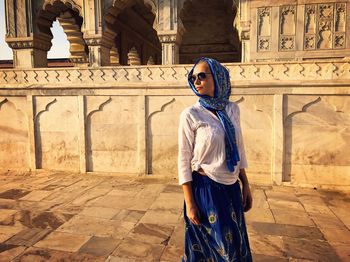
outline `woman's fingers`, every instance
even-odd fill
[[[199,225],[200,223],[199,214],[198,209],[196,212],[195,210],[192,220],[193,222],[192,223],[196,225]]]
[[[244,209],[247,203],[247,190],[246,192],[245,188],[243,188],[243,192],[242,199]]]
[[[251,194],[247,194],[246,198],[246,202],[244,206],[244,212],[246,212],[252,208],[252,198]]]
[[[252,199],[251,190],[250,192],[249,186],[243,186],[242,195],[243,208],[244,212],[246,212],[252,208]]]
[[[192,223],[196,225],[199,225],[200,223],[198,219],[199,218],[193,218]]]
[[[198,210],[193,210],[189,216],[189,220],[192,221],[190,222],[196,225],[199,225],[200,223],[200,216]]]

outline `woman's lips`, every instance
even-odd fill
[[[197,87],[195,87],[198,92],[200,90],[204,87],[199,86]]]

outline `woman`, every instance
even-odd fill
[[[245,171],[247,164],[240,126],[239,109],[235,103],[229,101],[231,88],[228,70],[216,60],[204,57],[198,60],[190,72],[188,78],[190,87],[199,98],[197,103],[187,108],[181,113],[179,128],[179,156],[178,160],[179,182],[184,192],[185,252],[181,261],[252,261],[244,217],[244,213],[252,207],[252,199],[248,181]],[[242,182],[242,193],[238,180]]]

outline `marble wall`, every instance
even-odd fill
[[[349,97],[337,96],[329,96],[289,95],[285,98],[286,114],[284,119],[285,125],[285,164],[284,169],[285,180],[293,182],[318,184],[322,183],[331,184],[337,181],[346,185],[350,185],[350,177],[346,174],[350,174],[350,160],[349,156],[350,152],[350,101]],[[342,177],[342,181],[339,181],[339,177]]]
[[[0,97],[0,166],[7,168],[29,168],[29,148],[28,146],[29,142],[28,127],[27,102],[25,96],[17,97]]]
[[[86,96],[86,136],[87,140],[86,147],[87,171],[137,173],[138,171],[138,116],[140,113],[140,104],[137,96]]]
[[[37,168],[60,170],[79,171],[79,144],[78,135],[79,131],[78,112],[78,101],[76,96],[36,96],[34,102],[35,111],[34,118],[35,141],[36,149],[36,164]]]
[[[162,66],[107,67],[96,69],[61,68],[53,69],[0,69],[0,170],[38,170],[42,169],[114,174],[123,173],[162,175],[177,178],[177,128],[180,111],[198,101],[186,84],[189,65]],[[349,157],[350,137],[350,62],[312,62],[236,64],[226,64],[231,76],[232,94],[231,100],[239,105],[241,112],[241,123],[249,167],[247,171],[252,182],[262,184],[287,184],[323,187],[350,187],[350,162]]]
[[[350,23],[350,5],[348,0],[342,1],[250,1],[251,26],[250,49],[250,61],[280,61],[309,60],[337,58],[342,59],[350,56],[350,39],[347,30]]]

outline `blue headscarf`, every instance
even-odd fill
[[[236,142],[235,131],[234,127],[231,121],[226,112],[225,107],[229,102],[229,97],[231,93],[231,87],[229,74],[228,70],[217,61],[210,58],[203,57],[198,59],[191,70],[188,75],[188,81],[190,86],[192,90],[199,98],[199,103],[205,108],[211,110],[215,110],[225,131],[225,146],[227,167],[230,172],[233,172],[238,161],[240,161],[239,154]],[[194,85],[191,81],[191,77],[193,73],[195,66],[201,61],[205,61],[209,66],[212,75],[214,80],[214,98],[207,95],[200,95],[197,91]]]

